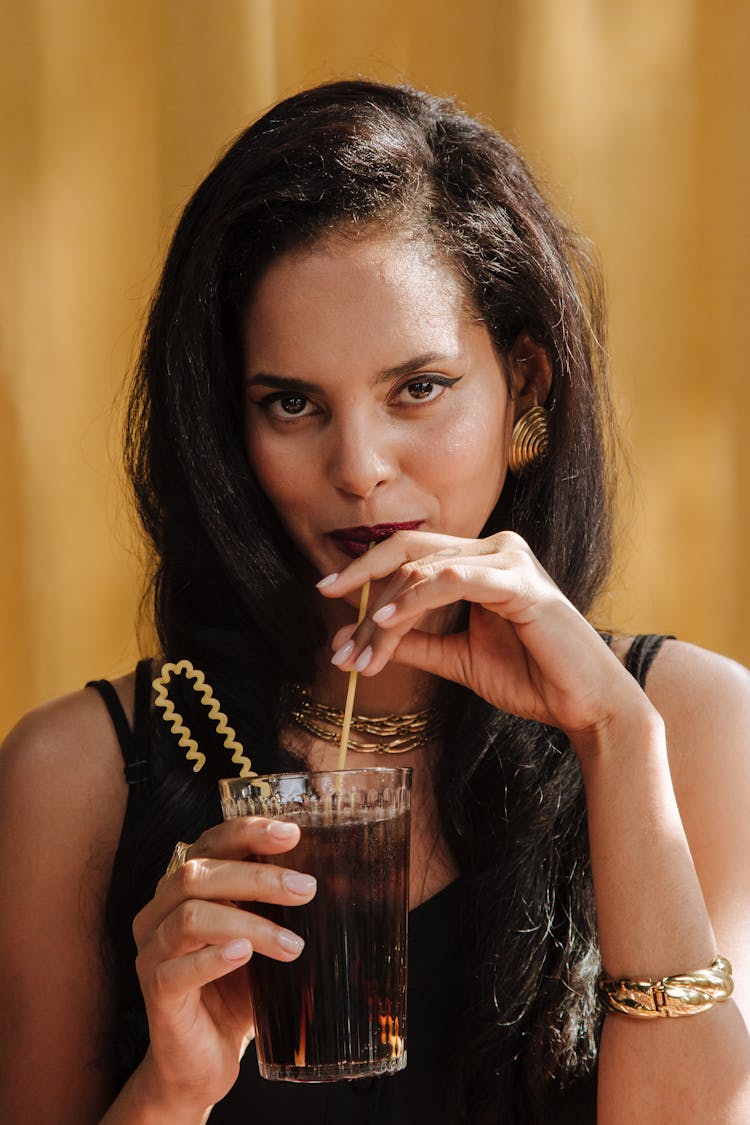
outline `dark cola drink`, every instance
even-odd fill
[[[307,794],[291,801],[288,792],[272,801],[276,815],[300,825],[301,842],[287,854],[257,858],[317,876],[317,893],[309,905],[292,907],[248,902],[247,908],[304,937],[305,947],[298,959],[289,963],[255,954],[248,965],[255,1017],[257,1058],[261,1075],[268,1079],[322,1082],[393,1073],[406,1066],[406,1029],[409,814],[409,769],[373,769],[318,775],[291,775],[319,788],[323,777],[335,780],[320,800]],[[254,815],[271,815],[271,804],[262,813],[253,806]]]

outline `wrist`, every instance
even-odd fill
[[[637,692],[630,696],[621,707],[613,709],[603,720],[588,728],[566,733],[579,759],[583,772],[594,765],[625,764],[633,758],[641,762],[645,756],[654,762],[654,756],[663,750],[666,759],[666,743],[664,722],[660,714],[639,687]]]
[[[171,1089],[164,1083],[149,1051],[132,1075],[122,1092],[134,1113],[126,1119],[136,1125],[162,1125],[167,1121],[172,1125],[205,1125],[213,1105],[199,1104],[182,1090]]]

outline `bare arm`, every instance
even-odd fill
[[[622,1125],[633,1120],[664,1125],[714,1121],[729,1125],[750,1120],[750,1039],[745,1020],[750,1009],[750,881],[746,856],[750,853],[750,755],[750,674],[730,662],[683,644],[667,644],[650,672],[649,692],[664,721],[613,728],[582,756],[589,809],[589,827],[603,962],[609,974],[653,978],[707,966],[717,952],[732,961],[736,992],[731,1000],[695,1017],[642,1022],[613,1014],[607,1017],[602,1038],[599,1080],[599,1119],[602,1125]]]
[[[97,1121],[112,1098],[112,1078],[102,1060],[107,1044],[111,999],[101,954],[103,908],[124,811],[126,793],[118,747],[101,701],[91,692],[82,692],[39,709],[20,723],[9,736],[0,755],[0,900],[4,903],[0,925],[0,994],[0,1118],[9,1125],[27,1125],[29,1121],[78,1124]]]

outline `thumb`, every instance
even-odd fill
[[[465,634],[451,635],[433,634],[417,630],[410,630],[400,641],[392,657],[393,662],[416,668],[452,681],[467,685],[467,647]]]

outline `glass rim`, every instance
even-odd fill
[[[334,770],[302,770],[286,772],[282,771],[253,777],[232,777],[219,779],[218,783],[220,787],[239,786],[257,786],[261,781],[271,782],[281,779],[293,779],[312,778],[326,776],[338,776],[358,774],[371,774],[400,773],[408,775],[413,775],[413,766],[374,766],[372,767],[358,767],[354,769]]]

